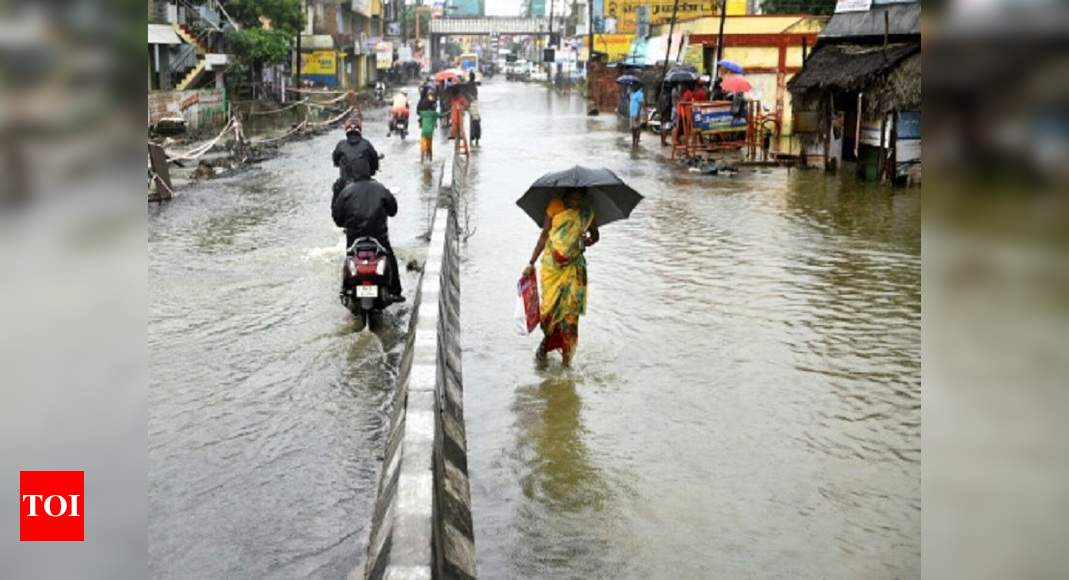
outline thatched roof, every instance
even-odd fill
[[[889,44],[886,48],[879,46],[862,46],[847,44],[819,46],[806,61],[803,70],[793,77],[786,85],[791,94],[802,94],[812,91],[834,90],[851,92],[865,90],[900,63],[915,54],[919,57],[920,49],[920,42]],[[919,59],[917,65],[917,80],[919,92]]]
[[[866,89],[865,109],[874,116],[900,111],[920,110],[922,93],[921,53],[917,52],[902,61],[887,74],[879,77]]]

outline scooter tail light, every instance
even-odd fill
[[[385,271],[386,262],[385,258],[378,261],[376,268],[376,274],[380,276],[384,275]]]

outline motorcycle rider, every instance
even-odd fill
[[[402,119],[407,121],[409,114],[409,106],[406,92],[400,89],[393,97],[391,107],[389,127],[387,136],[390,137],[395,130],[399,131]]]
[[[366,161],[370,177],[376,173],[379,167],[379,155],[371,143],[362,137],[362,124],[359,118],[354,116],[347,121],[345,127],[346,138],[338,143],[334,149],[332,157],[334,166],[339,167],[339,178],[334,182],[333,191],[335,198],[347,184],[348,179],[346,169],[349,164],[361,159]]]
[[[333,199],[331,208],[333,219],[336,225],[345,229],[346,235],[346,247],[350,248],[355,240],[362,237],[373,237],[386,249],[388,263],[392,273],[388,290],[387,302],[403,302],[400,272],[395,254],[390,243],[388,235],[388,218],[396,216],[398,209],[396,198],[387,188],[372,178],[370,168],[366,159],[359,158],[344,166],[346,185]]]

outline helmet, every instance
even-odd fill
[[[346,123],[344,129],[346,134],[353,133],[362,133],[362,124],[359,118],[354,116],[349,119]]]

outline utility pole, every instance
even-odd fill
[[[593,95],[591,86],[590,67],[594,57],[594,4],[593,0],[586,0],[588,5],[588,21],[587,25],[588,31],[588,58],[586,64],[586,77],[587,99],[592,100]]]
[[[722,0],[720,6],[720,17],[718,39],[717,44],[716,61],[714,64],[713,87],[715,83],[719,78],[719,63],[723,57],[724,29],[726,17],[726,4],[727,0]]]
[[[663,91],[670,56],[672,40],[672,36],[674,31],[674,26],[676,22],[679,0],[674,1],[672,14],[664,63],[662,70],[662,78],[658,88],[656,102],[660,103],[661,94]]]

